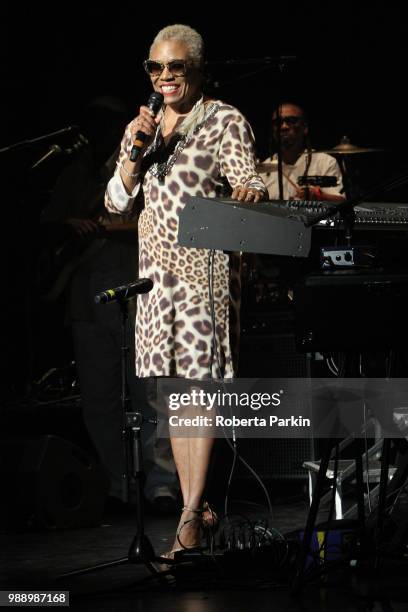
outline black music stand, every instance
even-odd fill
[[[144,473],[143,466],[141,435],[141,429],[143,418],[141,413],[127,410],[129,399],[127,393],[127,359],[128,351],[126,331],[127,327],[128,311],[127,302],[137,293],[147,293],[153,286],[150,280],[150,286],[142,284],[149,279],[139,279],[139,288],[132,286],[133,291],[132,295],[128,295],[126,291],[121,291],[113,299],[118,302],[121,312],[121,335],[122,339],[121,354],[121,401],[123,412],[123,431],[126,442],[125,449],[125,463],[127,472],[126,476],[128,501],[130,497],[129,463],[131,465],[132,477],[135,484],[135,499],[136,533],[131,542],[127,556],[103,563],[62,574],[57,578],[62,579],[86,574],[94,571],[101,570],[129,563],[134,564],[144,564],[154,577],[167,583],[164,577],[168,572],[159,570],[154,564],[154,562],[169,566],[177,562],[173,560],[157,556],[144,528],[142,482]],[[102,303],[110,301],[109,297],[104,301],[100,296],[109,295],[110,289],[95,297],[95,301]],[[125,286],[117,289],[125,289]]]

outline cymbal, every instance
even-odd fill
[[[328,154],[335,155],[363,154],[367,153],[380,152],[384,150],[380,148],[376,148],[362,147],[356,146],[350,143],[348,137],[344,136],[339,144],[331,149],[320,151]]]

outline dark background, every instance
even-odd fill
[[[281,99],[294,99],[305,105],[309,113],[313,144],[316,149],[332,148],[346,133],[354,144],[382,148],[382,153],[352,157],[353,170],[364,187],[408,167],[406,82],[408,29],[402,3],[261,3],[257,1],[249,3],[125,3],[56,3],[52,5],[5,3],[1,9],[3,61],[1,69],[2,99],[0,148],[78,123],[83,107],[95,96],[110,95],[120,97],[128,106],[130,119],[146,100],[151,88],[142,67],[152,39],[159,29],[171,23],[186,23],[199,30],[206,42],[213,93],[241,109],[252,124],[258,143],[258,154],[261,159],[268,154],[270,110]],[[31,283],[36,249],[35,237],[40,213],[46,204],[58,173],[69,160],[63,157],[42,165],[38,172],[29,172],[30,164],[46,152],[50,142],[2,154],[3,188],[2,216],[5,275],[8,289],[3,326],[12,339],[4,345],[8,366],[5,371],[7,387],[24,364],[30,351],[28,336],[34,332],[36,346],[50,331],[38,324],[37,311],[27,290]],[[297,57],[282,71],[262,59],[283,55]],[[404,187],[388,197],[395,201],[407,201],[408,188]],[[34,354],[32,371],[37,375],[43,366]],[[259,63],[244,63],[251,58],[260,58]]]
[[[81,7],[71,3],[58,3],[45,8],[38,4],[7,6],[3,21],[6,60],[2,68],[2,84],[9,107],[7,114],[2,114],[2,144],[8,144],[66,126],[74,121],[83,105],[94,96],[109,93],[123,98],[133,115],[149,93],[149,83],[141,66],[153,37],[160,28],[171,23],[187,23],[199,30],[206,43],[208,61],[272,57],[284,55],[296,56],[283,75],[271,66],[248,78],[242,78],[244,73],[261,68],[262,64],[251,66],[221,64],[210,68],[213,79],[219,83],[218,96],[239,106],[252,123],[262,148],[265,144],[269,109],[280,98],[294,97],[306,103],[310,113],[317,148],[334,146],[345,132],[357,144],[400,148],[406,144],[402,140],[407,133],[405,96],[407,27],[402,5],[395,2],[353,3],[242,3],[170,3],[154,5],[122,2],[105,4],[83,3]]]

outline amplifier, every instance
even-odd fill
[[[372,270],[368,271],[367,270],[333,270],[307,276],[294,287],[294,297],[297,350],[304,352],[346,351],[351,350],[359,351],[389,349],[407,346],[408,338],[407,315],[408,291],[408,273],[388,273]]]

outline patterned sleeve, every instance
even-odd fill
[[[141,182],[138,180],[130,196],[124,186],[120,174],[120,164],[129,156],[132,145],[130,123],[126,128],[124,135],[121,142],[119,156],[116,162],[116,169],[107,186],[104,201],[105,207],[110,213],[121,214],[131,211],[133,206],[134,201],[140,190]]]
[[[243,186],[257,189],[266,193],[266,188],[261,178],[257,173],[255,167],[255,140],[251,127],[243,115],[236,111],[226,118],[226,124],[219,151],[220,164],[222,175],[226,176],[230,185],[233,189],[238,186]]]

